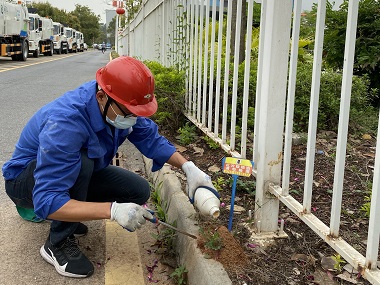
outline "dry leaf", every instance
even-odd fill
[[[343,272],[343,273],[336,276],[336,278],[340,278],[339,279],[347,281],[353,284],[358,284],[358,281],[356,279],[352,278],[350,273],[346,272]]]
[[[314,273],[314,277],[313,284],[324,285],[336,285],[339,284],[335,281],[330,279],[330,278],[324,271],[320,270],[316,270]]]
[[[375,153],[363,153],[363,156],[375,158]]]
[[[213,165],[209,167],[208,170],[209,171],[215,173],[221,171],[221,168],[216,165]]]
[[[181,153],[186,151],[187,149],[187,148],[177,144],[173,143],[173,144],[177,150],[177,151]]]
[[[331,281],[334,281],[334,276],[330,271],[326,271],[326,274]]]
[[[308,260],[308,256],[304,254],[294,254],[291,256],[291,260],[296,261],[302,261],[307,262]]]
[[[334,266],[336,263],[336,261],[331,257],[329,257],[323,256],[321,260],[321,264],[323,269],[330,271],[336,271],[336,268],[335,270]]]
[[[241,213],[246,211],[247,210],[243,207],[238,205],[234,205],[234,213]],[[230,210],[231,206],[232,205],[227,205],[227,209]]]
[[[311,255],[301,254],[294,254],[291,256],[291,260],[296,261],[300,261],[305,263],[310,264],[314,266],[315,264],[316,259]]]
[[[286,219],[286,223],[295,224],[300,224],[300,221],[294,219],[290,217]]]
[[[356,274],[360,273],[350,264],[348,263],[342,268],[345,270],[349,273],[352,274]]]
[[[194,151],[194,154],[197,154],[198,156],[202,156],[204,152],[204,150],[205,149],[201,148],[195,146],[193,147]]]
[[[300,275],[301,272],[296,268],[293,268],[293,273],[297,275]]]
[[[298,239],[302,238],[302,234],[300,234],[290,229],[290,231],[296,239]]]

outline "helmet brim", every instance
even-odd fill
[[[149,117],[153,115],[157,112],[158,106],[156,98],[155,99],[155,95],[152,100],[148,103],[143,105],[133,105],[129,103],[123,102],[122,105],[123,105],[132,113],[138,116],[147,117]]]

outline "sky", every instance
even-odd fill
[[[315,0],[303,0],[302,5],[303,10],[311,10],[313,3],[317,3],[319,1]],[[335,6],[334,4],[333,9],[337,9],[339,6],[339,5],[343,3],[343,0],[330,0],[331,4],[333,2],[335,2]]]
[[[51,4],[52,6],[57,8],[66,10],[66,12],[70,12],[74,10],[76,4],[89,7],[96,15],[100,15],[101,20],[104,24],[106,21],[106,17],[105,10],[108,9],[114,9],[111,4],[112,4],[112,1],[108,0],[35,0],[32,2],[38,2],[42,3],[47,2]]]

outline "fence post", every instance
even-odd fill
[[[280,1],[272,0],[266,0],[266,11],[261,21],[265,21],[265,32],[260,40],[265,42],[259,47],[266,47],[259,51],[263,59],[263,63],[261,71],[261,86],[259,92],[260,100],[260,105],[255,107],[260,109],[261,116],[258,129],[257,150],[255,157],[257,169],[256,185],[255,222],[258,232],[263,234],[273,232],[277,232],[278,226],[279,201],[275,197],[270,195],[268,191],[268,186],[269,182],[279,185],[281,178],[282,150],[283,142],[284,120],[288,66],[290,35],[292,4],[291,0]]]

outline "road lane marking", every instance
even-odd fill
[[[137,233],[135,232],[129,232],[121,227],[118,223],[106,220],[106,257],[107,261],[105,264],[105,285],[128,285],[145,284],[143,269],[138,242]]]
[[[0,72],[3,72],[12,70],[25,67],[32,66],[48,62],[50,62],[63,59],[69,57],[77,55],[80,55],[78,54],[71,54],[62,57],[49,59],[45,60],[45,58],[43,61],[33,62],[29,64],[24,64],[17,66],[13,66],[9,68],[8,66],[4,66],[5,69],[2,69],[2,66],[0,66]]]

